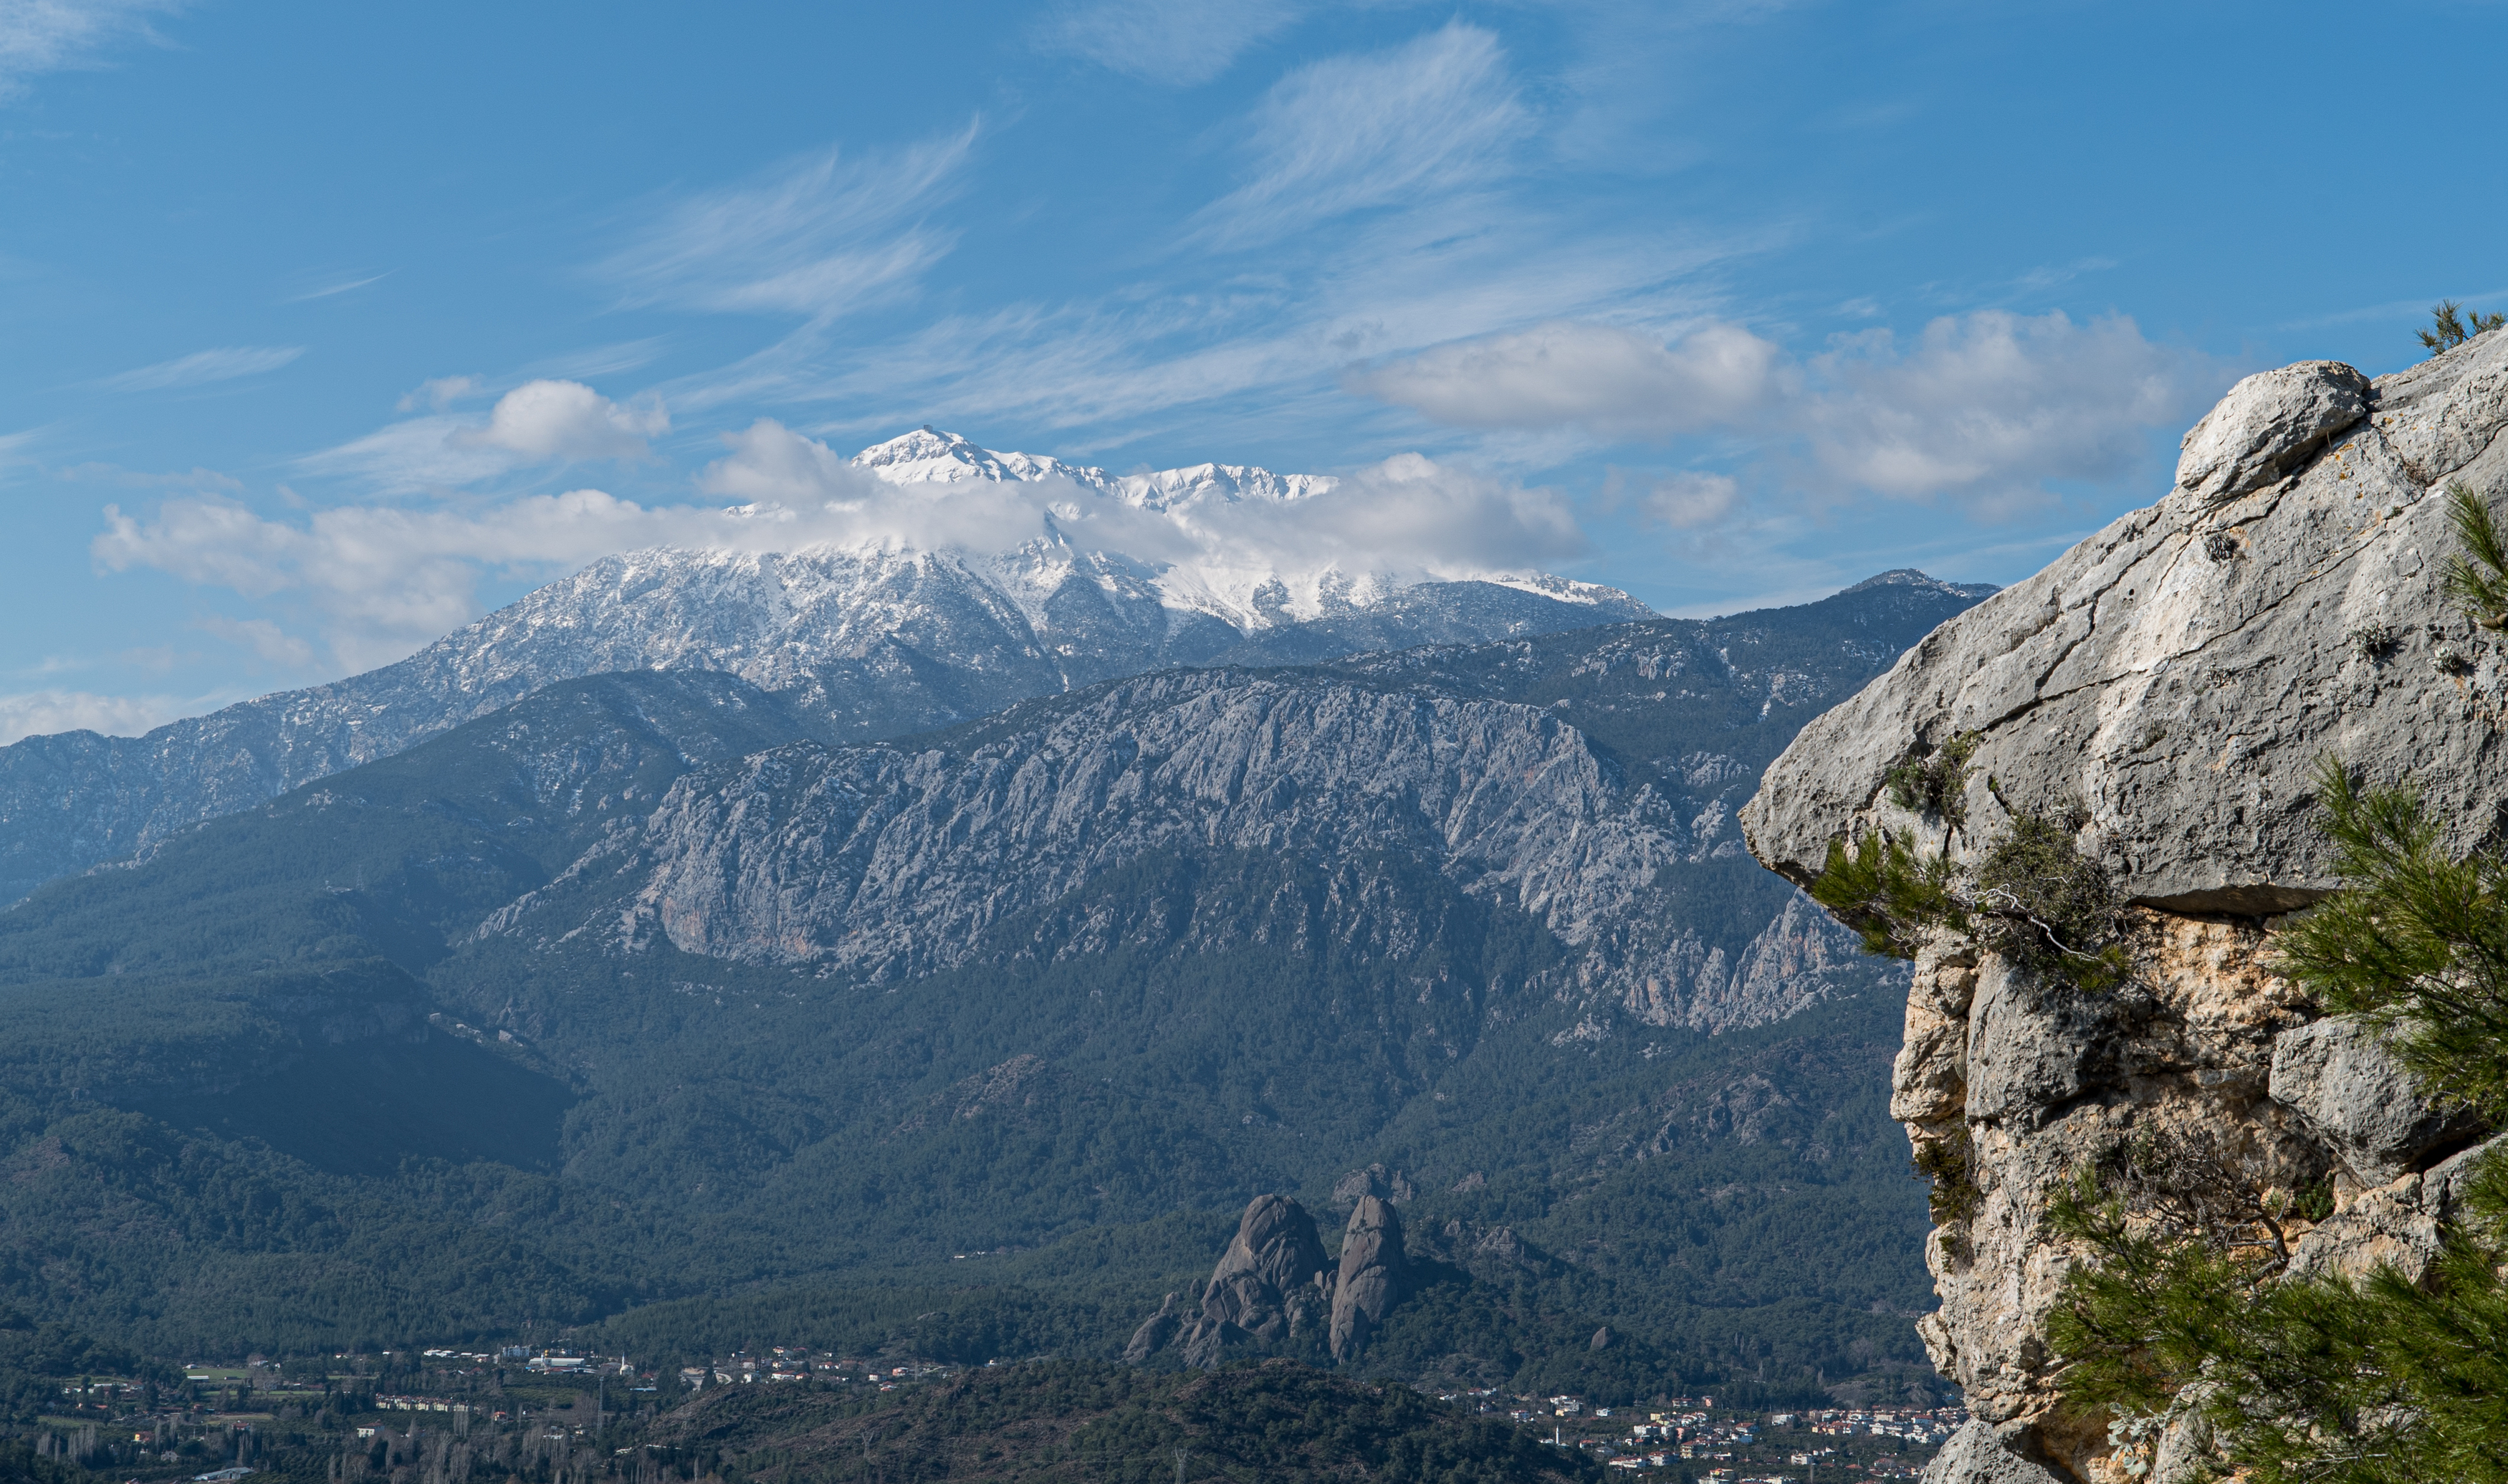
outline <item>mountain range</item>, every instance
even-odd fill
[[[152,1354],[301,1351],[567,1331],[657,1354],[779,1336],[962,1359],[1047,1352],[1116,1356],[1164,1294],[1199,1281],[1250,1199],[1274,1192],[1326,1210],[1376,1198],[1403,1206],[1413,1290],[1365,1349],[1375,1371],[1641,1394],[1702,1382],[1797,1389],[1858,1376],[1917,1378],[1924,1203],[1884,1098],[1905,979],[1744,855],[1733,815],[1795,731],[1979,593],[1893,572],[1817,604],[1711,620],[1632,619],[1587,589],[1413,583],[1321,614],[1236,629],[1200,667],[1141,642],[1089,671],[971,557],[890,552],[882,589],[842,552],[756,558],[656,552],[599,564],[387,670],[159,732],[131,766],[118,861],[37,884],[0,916],[2,1299]],[[215,735],[231,787],[173,791]],[[908,615],[939,636],[884,689]],[[1220,618],[1149,597],[1168,637]],[[1387,647],[1446,623],[1504,637]]]
[[[1301,663],[1364,650],[1547,633],[1649,615],[1643,605],[1616,590],[1535,574],[1436,582],[1344,571],[1329,559],[1304,567],[1142,559],[1081,543],[1055,524],[1052,495],[1088,499],[1171,522],[1234,504],[1292,505],[1332,491],[1332,479],[1216,464],[1125,477],[1046,458],[990,452],[928,428],[864,450],[853,465],[908,491],[1009,482],[1035,484],[1046,501],[1043,533],[990,554],[876,539],[786,552],[657,549],[606,558],[389,665],[350,679],[252,700],[128,738],[79,732],[28,738],[0,749],[0,904],[49,879],[145,850],[176,832],[407,747],[567,679],[620,670],[722,670],[782,695],[849,741],[894,737],[991,714],[1017,700],[1175,665]]]

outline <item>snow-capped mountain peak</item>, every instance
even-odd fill
[[[957,434],[940,430],[928,426],[864,449],[851,461],[888,482],[900,485],[977,479],[1005,482],[1034,482],[1060,477],[1089,488],[1105,489],[1114,481],[1102,468],[1069,465],[1053,458],[989,451]]]
[[[1159,512],[1180,512],[1207,502],[1232,503],[1248,500],[1286,502],[1328,493],[1341,483],[1334,476],[1279,473],[1260,466],[1210,463],[1145,473],[1116,475],[1099,466],[1065,463],[1052,457],[988,450],[963,436],[928,426],[866,448],[850,461],[885,481],[901,485],[970,480],[1039,482],[1057,479],[1136,507]]]

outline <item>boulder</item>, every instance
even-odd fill
[[[1125,1362],[1136,1365],[1144,1363],[1173,1339],[1185,1322],[1185,1316],[1178,1306],[1176,1293],[1166,1293],[1161,1309],[1135,1330],[1124,1353]]]
[[[2010,1450],[1987,1423],[1973,1420],[1956,1431],[1932,1460],[1922,1476],[1922,1484],[2066,1484],[2061,1475]]]
[[[1321,1328],[1331,1310],[1333,1275],[1313,1218],[1296,1201],[1277,1195],[1263,1195],[1250,1203],[1195,1308],[1186,1308],[1170,1292],[1160,1310],[1138,1328],[1125,1351],[1125,1360],[1137,1365],[1171,1348],[1188,1366],[1215,1366],[1232,1351],[1267,1346]]]
[[[2189,437],[2183,488],[2106,526],[2041,572],[1944,622],[1856,696],[1812,722],[1770,768],[1739,819],[1757,857],[1800,884],[1818,877],[1831,840],[1880,828],[1917,831],[1926,845],[1967,860],[2006,832],[2013,811],[2086,810],[2081,840],[2131,902],[2185,912],[2277,913],[2308,905],[2333,887],[2330,847],[2315,826],[2312,770],[2330,754],[2376,780],[2413,779],[2460,851],[2491,830],[2508,788],[2495,757],[2499,723],[2508,716],[2508,653],[2456,613],[2441,588],[2453,539],[2441,491],[2454,479],[2497,501],[2507,493],[2508,335],[2492,334],[2362,390],[2348,369],[2312,361],[2242,383]],[[1975,744],[1950,817],[1898,803],[1885,780],[1893,766],[1966,737]]]
[[[2217,406],[2183,438],[2176,477],[2177,487],[2204,504],[2217,505],[2273,482],[2367,415],[2370,382],[2351,366],[2332,361],[2309,361],[2253,375],[2236,384]]]
[[[2384,1186],[2428,1162],[2427,1155],[2469,1137],[2479,1125],[2461,1110],[2446,1108],[2421,1094],[2409,1072],[2392,1057],[2376,1028],[2353,1017],[2333,1017],[2282,1032],[2275,1040],[2268,1088],[2270,1098],[2295,1112],[2326,1145],[2360,1188]]]
[[[1331,1315],[1329,1342],[1335,1360],[1346,1362],[1358,1359],[1381,1327],[1386,1316],[1409,1292],[1411,1278],[1399,1216],[1386,1201],[1367,1195],[1356,1204],[1344,1242]]]

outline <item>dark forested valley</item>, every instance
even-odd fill
[[[845,745],[815,713],[724,674],[635,671],[564,682],[439,737],[168,838],[142,857],[46,885],[0,916],[0,1158],[7,1160],[0,1292],[30,1343],[0,1354],[25,1418],[72,1372],[172,1387],[171,1365],[517,1347],[628,1355],[653,1373],[777,1345],[960,1367],[1050,1356],[1106,1364],[1167,1294],[1197,1292],[1254,1195],[1297,1196],[1333,1240],[1362,1187],[1398,1208],[1416,1280],[1348,1374],[1466,1390],[1580,1393],[1603,1405],[1710,1390],[1778,1402],[1935,1394],[1910,1320],[1931,1303],[1918,1252],[1926,1205],[1885,1103],[1902,982],[1741,852],[1730,815],[1788,738],[1972,596],[1898,580],[1797,609],[1364,655],[1290,669],[1184,671],[1117,681],[896,743]],[[1330,1365],[1310,1342],[1267,1353]]]

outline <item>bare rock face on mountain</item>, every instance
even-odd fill
[[[1330,1317],[1334,1276],[1315,1222],[1297,1201],[1277,1195],[1263,1195],[1249,1204],[1236,1233],[1203,1289],[1199,1313],[1187,1313],[1169,1293],[1161,1310],[1136,1331],[1125,1351],[1126,1361],[1139,1365],[1171,1345],[1186,1365],[1207,1366],[1219,1363],[1235,1346],[1273,1345],[1317,1331]]]
[[[560,882],[498,911],[479,932],[547,942],[587,927],[630,950],[657,941],[688,952],[759,963],[804,964],[865,982],[894,983],[959,966],[984,946],[987,928],[1066,898],[1111,872],[1162,853],[1216,851],[1307,861],[1351,877],[1338,899],[1362,909],[1387,955],[1425,931],[1353,884],[1399,851],[1473,897],[1532,915],[1571,953],[1543,984],[1653,1022],[1716,1029],[1779,1019],[1830,992],[1853,971],[1851,941],[1803,909],[1781,912],[1741,948],[1742,974],[1701,947],[1698,921],[1675,907],[1667,869],[1699,862],[1734,840],[1720,796],[1704,806],[1669,782],[1642,782],[1546,709],[1336,678],[1214,670],[1164,673],[1109,686],[1063,707],[1013,713],[957,752],[793,745],[684,777],[635,833],[621,833],[580,860]],[[1121,936],[1111,910],[1081,946],[1099,949]],[[1380,1194],[1407,1197],[1407,1176],[1376,1173]],[[638,878],[631,897],[585,895]],[[1751,967],[1788,963],[1802,971],[1789,977]]]
[[[2092,815],[2086,838],[2131,898],[2171,910],[2267,913],[2304,907],[2329,888],[2328,849],[2311,823],[2309,778],[2319,757],[2333,753],[2377,778],[2414,778],[2460,849],[2493,829],[2498,798],[2495,721],[2508,701],[2508,662],[2497,641],[2457,616],[2439,592],[2453,538],[2439,491],[2453,480],[2497,499],[2508,482],[2508,336],[2483,336],[2445,355],[2369,386],[2355,420],[2331,438],[2324,425],[2349,403],[2328,392],[2323,417],[2282,417],[2286,372],[2242,381],[2205,422],[2286,434],[2228,462],[2256,469],[2312,448],[2288,473],[2257,487],[2217,474],[2191,444],[2181,476],[2199,482],[2115,522],[2032,577],[1940,626],[1879,681],[1804,729],[1745,814],[1746,831],[1761,860],[1800,882],[1818,875],[1830,838],[1854,824],[1912,829],[1928,822],[1890,799],[1881,778],[1894,765],[1974,736],[1963,799],[1971,826],[1950,833],[1955,853],[1994,838],[2015,804],[2077,798]],[[2308,379],[2346,380],[2312,363]]]
[[[2440,494],[2458,480],[2497,506],[2508,485],[2508,334],[2490,333],[2401,374],[2371,381],[2335,362],[2309,362],[2244,380],[2187,436],[2176,486],[2158,504],[2121,518],[2035,576],[1948,620],[1853,699],[1812,722],[1770,768],[1740,821],[1757,858],[1800,884],[1819,876],[1832,842],[1887,830],[1973,865],[2026,815],[2061,821],[2126,901],[2141,966],[2127,989],[2093,995],[2005,959],[1975,938],[1936,931],[1917,954],[1892,1110],[1962,1197],[1927,1249],[1942,1307],[1919,1325],[1940,1370],[1963,1386],[1977,1419],[1928,1471],[1936,1484],[2040,1478],[2122,1479],[2201,1451],[2174,1435],[2153,1452],[2059,1407],[2045,1321],[2076,1255],[2047,1228],[2048,1200],[2082,1167],[2155,1133],[2211,1151],[2267,1185],[2294,1193],[2333,1185],[2336,1211],[2300,1241],[2297,1268],[2359,1273],[2379,1259],[2424,1266],[2452,1210],[2470,1130],[2419,1101],[2361,1028],[2328,1021],[2273,971],[2272,917],[2314,903],[2336,885],[2310,794],[2319,758],[2335,756],[2374,782],[2413,781],[2459,851],[2497,832],[2508,802],[2500,726],[2508,712],[2508,652],[2450,606],[2441,579],[2454,543]],[[1891,787],[1915,764],[1945,789]]]
[[[1246,1209],[1236,1236],[1215,1269],[1203,1297],[1202,1312],[1212,1321],[1234,1324],[1261,1340],[1273,1341],[1309,1327],[1322,1309],[1329,1260],[1313,1219],[1296,1201],[1275,1194],[1258,1197]]]
[[[1389,1203],[1372,1195],[1361,1198],[1353,1210],[1342,1249],[1331,1313],[1330,1347],[1336,1361],[1350,1362],[1360,1357],[1382,1326],[1387,1314],[1411,1291],[1411,1275],[1399,1216]]]

